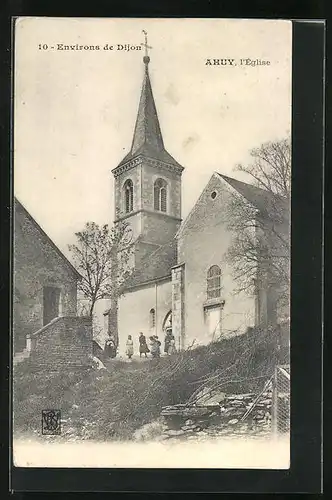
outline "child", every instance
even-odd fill
[[[160,350],[161,342],[159,340],[158,336],[154,336],[156,344],[157,344],[156,353],[157,351],[157,357],[160,357]]]
[[[169,355],[171,355],[175,353],[176,351],[175,344],[175,340],[173,336],[172,337],[169,343],[168,354]]]
[[[134,351],[133,347],[133,343],[132,336],[130,335],[128,335],[128,338],[126,344],[126,355],[128,356],[128,360],[129,358],[130,360],[133,355]]]
[[[161,357],[160,356],[160,343],[157,337],[156,336],[152,336],[149,338],[150,342],[150,351],[153,358]]]

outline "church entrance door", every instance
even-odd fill
[[[165,337],[167,333],[173,334],[172,327],[172,311],[169,311],[166,315],[163,322],[163,325],[162,325],[164,337]],[[175,338],[175,348],[178,349],[180,348],[178,339]]]
[[[55,287],[44,287],[43,294],[43,325],[47,325],[50,321],[59,316],[60,308],[59,309],[60,303],[60,289]]]
[[[215,307],[213,308],[208,308],[206,311],[207,321],[208,335],[210,340],[213,340],[220,336],[221,330],[221,311],[220,307]]]

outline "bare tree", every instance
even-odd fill
[[[113,298],[119,295],[121,286],[129,274],[128,262],[131,254],[132,248],[131,244],[127,240],[127,223],[121,222],[110,229],[108,225],[100,226],[93,222],[88,222],[82,231],[75,233],[77,240],[77,244],[69,245],[70,250],[75,264],[83,279],[79,283],[79,289],[84,297],[89,303],[89,315],[92,316],[96,302],[101,299],[106,298]]]
[[[236,169],[249,175],[254,185],[265,190],[270,193],[283,198],[289,201],[290,196],[291,174],[291,145],[289,137],[281,140],[262,144],[259,148],[255,148],[250,151],[252,162],[248,165],[237,164]]]
[[[226,211],[227,224],[233,235],[231,244],[227,253],[227,259],[234,271],[234,277],[238,285],[238,291],[256,292],[263,287],[271,292],[280,306],[289,302],[290,254],[290,216],[291,152],[290,139],[284,139],[279,141],[265,143],[258,148],[253,149],[250,153],[252,161],[247,165],[237,165],[236,170],[247,174],[250,179],[249,183],[253,186],[251,201],[237,192],[232,192]]]

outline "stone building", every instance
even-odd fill
[[[266,218],[259,227],[269,227],[272,223],[265,211],[270,202],[271,194],[254,186],[215,172],[176,235],[178,264],[172,268],[172,310],[173,332],[180,340],[181,347],[187,347],[193,343],[207,343],[221,335],[227,335],[241,333],[251,326],[265,327],[278,323],[282,312],[278,309],[279,290],[276,282],[272,287],[270,276],[264,274],[265,280],[263,280],[262,263],[259,259],[255,271],[256,286],[253,292],[246,290],[239,291],[238,283],[234,278],[234,269],[226,256],[234,235],[229,226],[229,205],[234,195],[242,197],[244,202],[255,208],[256,217]],[[278,235],[284,235],[286,240],[289,226],[285,221],[282,228],[278,227]],[[263,237],[271,237],[270,232]],[[267,243],[271,246],[271,240]]]
[[[15,198],[14,203],[14,256],[13,269],[14,273],[13,286],[13,325],[14,353],[20,352],[26,348],[27,335],[31,335],[38,331],[58,317],[75,317],[77,310],[77,282],[82,277],[19,201]]]
[[[143,330],[147,335],[161,333],[170,321],[171,301],[171,267],[177,263],[175,235],[181,224],[181,177],[184,169],[166,150],[164,144],[152,91],[148,67],[150,59],[144,56],[144,77],[132,143],[129,152],[116,168],[112,170],[114,177],[114,197],[116,218],[115,223],[125,220],[130,229],[134,244],[132,263],[134,271],[125,287],[125,293],[119,303],[118,320],[120,340],[120,348],[124,346],[124,338],[130,333],[137,337],[136,333]],[[112,307],[107,313],[112,317]],[[138,332],[132,332],[134,325]],[[110,330],[114,329],[110,324]]]
[[[120,352],[124,353],[126,337],[131,334],[136,342],[141,330],[147,337],[153,334],[162,339],[167,329],[171,328],[176,339],[176,345],[180,350],[194,344],[207,343],[218,336],[243,332],[247,327],[267,323],[268,301],[263,281],[254,294],[238,293],[231,269],[224,259],[232,237],[224,216],[229,198],[234,190],[254,205],[259,213],[264,213],[261,209],[268,193],[255,187],[215,172],[184,222],[181,218],[181,176],[184,169],[165,149],[152,91],[148,67],[150,59],[144,56],[144,78],[132,144],[129,153],[112,172],[114,176],[114,195],[116,222],[126,220],[129,225],[134,244],[134,255],[132,263],[132,274],[126,282],[116,315],[118,328]],[[109,319],[109,330],[116,329],[112,322],[112,306],[105,313]]]

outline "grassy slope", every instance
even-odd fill
[[[130,364],[116,359],[109,364],[109,371],[88,370],[82,373],[66,373],[56,374],[34,371],[27,361],[15,367],[14,378],[14,428],[19,432],[40,434],[41,409],[57,408],[62,410],[62,418],[68,421],[63,426],[64,433],[92,439],[119,438],[124,439],[129,438],[134,430],[158,416],[163,405],[185,402],[204,382],[210,386],[222,384],[221,390],[227,392],[249,392],[259,390],[273,371],[275,360],[275,351],[273,337],[260,334],[258,341],[245,335],[222,341],[164,358],[143,363],[134,361]]]

